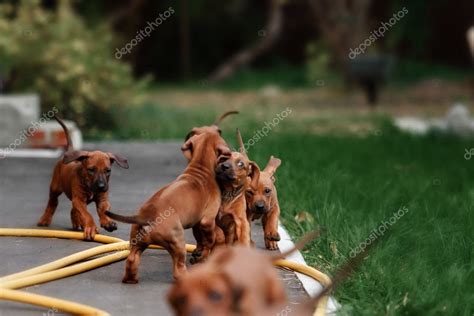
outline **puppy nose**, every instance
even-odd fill
[[[204,316],[204,310],[201,308],[195,308],[192,310],[191,311],[189,315],[192,316]]]
[[[99,181],[97,185],[99,189],[104,189],[105,187],[105,182]]]
[[[263,210],[265,206],[264,202],[263,201],[259,201],[255,203],[255,206],[257,210]]]
[[[223,162],[225,163],[221,163],[223,164],[221,165],[223,170],[226,170],[231,168],[231,165],[227,162]]]

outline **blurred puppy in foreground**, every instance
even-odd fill
[[[275,172],[281,164],[281,160],[272,156],[271,157],[264,170],[260,172],[259,180],[257,186],[249,187],[246,192],[247,210],[247,217],[249,222],[256,220],[261,218],[264,232],[264,239],[266,248],[270,250],[277,250],[280,237],[278,230],[278,223],[280,214],[280,210],[275,183]]]
[[[310,241],[319,236],[319,232],[314,232],[307,235],[290,250],[282,254],[274,255],[269,255],[265,252],[248,247],[238,246],[217,248],[211,255],[205,263],[192,267],[188,274],[179,279],[172,287],[168,295],[168,300],[176,315],[181,316],[198,315],[202,316],[209,315],[260,315],[259,312],[268,310],[275,306],[283,305],[286,301],[286,296],[284,288],[273,265],[274,262],[301,248]]]

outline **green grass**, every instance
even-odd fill
[[[308,263],[330,274],[348,259],[349,253],[384,221],[388,221],[399,208],[407,207],[408,212],[389,228],[357,273],[334,293],[343,307],[340,315],[472,315],[474,311],[474,218],[472,214],[474,207],[474,162],[463,159],[465,148],[473,147],[472,142],[441,136],[414,137],[403,134],[386,125],[379,134],[365,137],[349,136],[322,136],[298,134],[270,135],[251,149],[250,155],[263,167],[272,153],[284,161],[277,173],[277,185],[284,223],[294,237],[299,237],[306,231],[320,227],[327,228],[327,233],[303,253]],[[295,215],[303,211],[310,213],[314,221],[296,222]]]

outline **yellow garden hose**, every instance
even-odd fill
[[[0,289],[0,299],[35,305],[44,307],[48,309],[60,310],[67,313],[79,315],[109,315],[107,312],[85,305],[63,300],[35,294],[18,291],[11,290],[7,289]]]
[[[102,235],[96,235],[93,241],[107,244],[73,254],[64,258],[27,270],[0,278],[0,299],[15,301],[49,308],[53,306],[58,310],[72,314],[93,315],[108,315],[106,312],[81,304],[44,296],[12,290],[63,278],[97,268],[124,259],[128,254],[129,243],[118,238]],[[74,232],[53,230],[19,229],[0,228],[0,236],[19,237],[39,237],[72,239],[83,240],[83,232]],[[331,284],[330,277],[311,267],[286,260],[278,260],[275,265],[293,270],[307,275],[318,281],[325,287]],[[328,296],[324,296],[319,302],[314,315],[319,316],[325,314]],[[112,251],[117,253],[97,258],[70,266],[71,264]],[[187,244],[185,249],[191,253],[196,246]],[[153,245],[149,248],[163,249],[159,246]]]

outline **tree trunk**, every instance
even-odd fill
[[[350,81],[349,64],[349,57],[350,49],[358,46],[369,35],[367,31],[367,18],[371,0],[310,0],[310,5],[314,14],[323,38],[326,42],[333,55],[334,63],[343,76],[346,82]]]
[[[249,64],[259,56],[271,48],[280,36],[283,22],[282,3],[280,0],[270,0],[270,11],[268,20],[265,29],[258,35],[262,37],[261,40],[252,46],[241,51],[236,54],[217,68],[209,77],[209,82],[216,82],[221,81],[230,77],[238,70]]]

